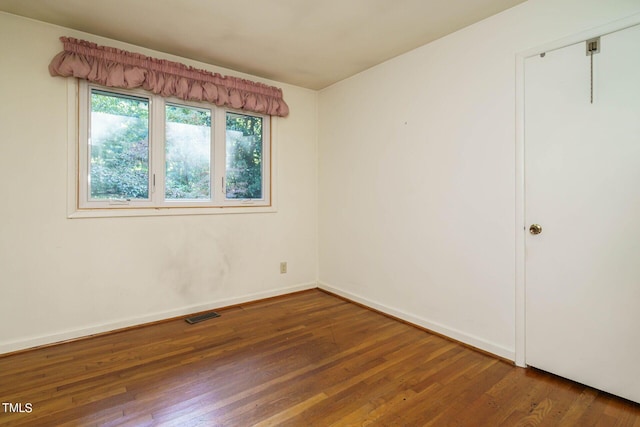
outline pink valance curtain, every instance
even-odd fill
[[[73,38],[60,37],[65,49],[55,56],[49,66],[49,71],[52,76],[75,77],[84,79],[104,86],[124,88],[140,88],[167,97],[173,96],[185,100],[202,101],[258,113],[284,117],[288,115],[289,109],[283,98],[281,89],[263,84],[193,68],[180,63],[150,57]]]

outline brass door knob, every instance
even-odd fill
[[[537,235],[541,233],[542,231],[542,226],[538,224],[532,224],[529,229],[529,230],[532,235]]]

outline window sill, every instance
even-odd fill
[[[68,219],[95,218],[126,217],[143,217],[166,216],[214,215],[219,214],[231,214],[272,213],[277,212],[276,206],[225,206],[223,207],[179,208],[175,207],[165,208],[131,208],[109,209],[74,209],[68,213]]]

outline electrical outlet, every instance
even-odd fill
[[[287,262],[281,262],[280,265],[280,273],[283,274],[287,273]]]

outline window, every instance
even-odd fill
[[[149,200],[149,175],[149,99],[145,98],[121,95],[92,89],[90,101],[90,128],[87,147],[88,151],[88,199],[94,201],[125,200]]]
[[[262,139],[263,119],[260,117],[226,112],[226,185],[225,189],[227,199],[245,199],[262,198],[262,168],[263,148]]]
[[[212,138],[211,127],[211,111],[178,105],[165,105],[165,200],[209,200],[211,196],[211,142]]]
[[[222,108],[202,103],[195,103],[153,95],[142,91],[119,90],[97,86],[80,80],[79,105],[80,116],[77,178],[77,209],[119,210],[140,209],[168,210],[175,208],[271,207],[270,116]]]

